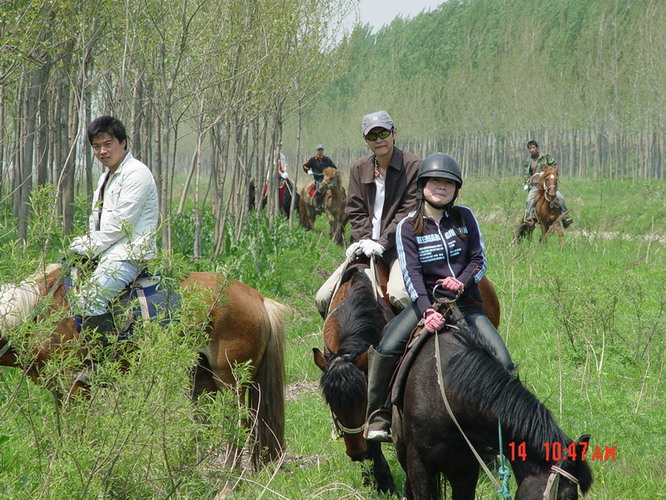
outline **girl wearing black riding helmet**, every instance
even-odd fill
[[[470,326],[476,328],[494,349],[497,359],[510,371],[514,366],[504,342],[482,309],[482,300],[477,284],[485,274],[486,264],[483,249],[483,241],[476,219],[468,207],[453,205],[463,182],[460,166],[451,156],[437,152],[424,159],[417,174],[417,194],[419,201],[416,210],[400,221],[396,231],[396,245],[404,281],[412,303],[390,322],[382,339],[376,349],[369,349],[368,382],[368,419],[365,431],[366,439],[373,441],[390,441],[390,408],[386,407],[391,377],[412,331],[422,318],[428,332],[436,332],[444,327],[444,317],[433,308],[433,289],[436,285],[453,299],[460,292],[457,304]]]

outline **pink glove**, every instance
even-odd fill
[[[438,284],[446,290],[456,293],[461,290],[464,286],[462,282],[453,277],[447,277],[437,280],[436,284]]]
[[[424,326],[429,333],[434,333],[440,330],[444,327],[445,323],[445,319],[443,315],[436,311],[432,308],[428,308],[424,313]]]

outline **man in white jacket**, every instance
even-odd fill
[[[89,125],[87,134],[95,156],[106,168],[100,178],[94,195],[88,233],[73,240],[69,248],[74,252],[98,260],[98,265],[89,278],[78,285],[70,300],[75,311],[82,316],[82,331],[87,332],[97,329],[98,333],[116,332],[111,314],[107,309],[108,304],[135,278],[145,265],[146,261],[156,256],[156,235],[159,215],[157,189],[152,173],[145,164],[134,158],[127,148],[127,134],[123,123],[112,116],[100,116]]]

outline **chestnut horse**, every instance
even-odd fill
[[[560,221],[563,215],[557,196],[558,184],[558,166],[548,166],[540,173],[534,174],[530,180],[530,184],[535,183],[538,189],[534,208],[537,221],[541,228],[542,234],[541,241],[545,242],[553,230],[557,233],[561,244],[564,244],[564,232]],[[522,221],[517,230],[515,239],[516,241],[525,236],[531,236],[535,226],[526,223]]]
[[[337,429],[344,439],[347,455],[354,461],[372,460],[373,475],[378,491],[397,493],[389,467],[381,450],[381,443],[367,441],[363,437],[367,403],[367,352],[370,346],[376,346],[381,339],[385,325],[393,318],[394,314],[386,299],[379,298],[364,271],[368,266],[352,265],[345,273],[331,303],[324,325],[324,353],[313,347],[314,362],[323,372],[320,383],[325,400],[329,406]],[[493,324],[498,327],[500,318],[499,302],[491,281],[484,277],[479,283],[484,310]],[[385,282],[389,269],[378,266],[379,283]]]
[[[339,171],[335,168],[329,167],[323,170],[323,179],[318,183],[311,181],[302,188],[299,201],[299,208],[301,225],[307,229],[313,229],[315,218],[323,211],[326,215],[329,223],[331,239],[340,246],[344,246],[344,227],[346,223],[345,205],[346,194]]]
[[[440,498],[441,488],[440,473],[446,477],[451,486],[453,500],[474,500],[480,464],[469,447],[471,442],[479,455],[494,456],[499,450],[498,421],[502,430],[501,452],[511,461],[518,488],[515,499],[538,499],[577,500],[579,488],[585,494],[593,483],[591,473],[584,456],[590,436],[583,436],[575,443],[557,426],[549,410],[499,362],[483,339],[468,327],[461,313],[453,306],[447,318],[447,328],[438,334],[427,336],[408,373],[403,398],[393,409],[393,435],[399,460],[407,475],[406,494],[407,499],[424,499]],[[544,450],[544,443],[548,443],[555,453]]]
[[[222,275],[209,272],[193,272],[182,282],[183,290],[197,293],[208,307],[202,308],[198,323],[205,326],[209,339],[200,352],[200,364],[194,375],[193,396],[197,397],[205,391],[214,392],[236,384],[232,371],[234,363],[252,361],[252,382],[247,393],[248,405],[256,422],[252,459],[254,464],[277,458],[283,453],[285,417],[284,413],[285,353],[284,317],[288,311],[287,307],[262,295],[252,288],[236,280],[225,280]],[[32,317],[46,301],[51,313],[60,313],[51,338],[33,350],[34,359],[26,373],[35,381],[39,376],[40,368],[57,351],[75,345],[81,335],[77,330],[74,319],[67,313],[68,307],[60,264],[51,264],[42,272],[37,273],[18,285],[4,285],[0,289],[0,365],[18,366],[18,358],[10,340],[5,334],[10,327],[16,326]],[[85,389],[77,381],[73,389]]]

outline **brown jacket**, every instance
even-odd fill
[[[385,198],[381,223],[381,232],[378,241],[385,249],[384,256],[389,262],[395,258],[395,234],[397,223],[411,211],[416,208],[416,179],[421,160],[413,154],[394,148],[385,179]],[[368,155],[357,160],[351,167],[347,201],[345,211],[351,226],[352,241],[372,238],[372,220],[376,189],[374,181],[374,155]]]

